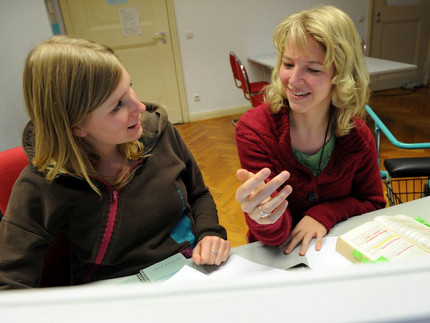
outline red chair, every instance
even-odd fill
[[[265,88],[269,83],[264,81],[250,82],[245,66],[241,63],[240,59],[236,56],[234,52],[230,52],[230,63],[235,83],[235,85],[243,90],[244,98],[251,102],[252,107],[260,105],[264,102],[264,98]]]
[[[230,52],[229,56],[230,64],[232,71],[234,79],[235,84],[238,88],[242,89],[242,87],[240,77],[240,70],[238,70],[238,63],[237,63],[239,59],[237,57],[233,52]]]
[[[40,284],[40,287],[44,287],[65,286],[70,285],[71,280],[70,275],[71,268],[70,259],[70,249],[66,239],[62,233],[58,232],[54,240],[50,245],[44,259],[44,266]],[[21,172],[29,163],[28,159],[21,146],[0,152],[0,204],[1,216],[5,214],[7,206],[11,193],[14,184]]]
[[[246,91],[244,91],[244,94],[246,98],[250,101],[253,107],[259,106],[260,105],[264,103],[265,95],[265,88],[268,84],[269,83],[263,81],[261,82],[249,82],[248,74],[244,65],[240,65],[241,73],[241,79],[243,84],[245,84]]]
[[[24,152],[22,147],[17,147],[4,151],[0,152],[0,210],[2,214],[5,214],[6,209],[12,189],[13,185],[23,169],[29,164],[27,157]]]
[[[264,81],[256,82],[249,82],[249,78],[245,67],[235,53],[231,51],[229,54],[230,65],[231,67],[236,87],[242,89],[244,96],[246,100],[250,101],[253,108],[264,103],[265,88],[269,83]],[[231,121],[235,127],[239,119],[235,119]]]

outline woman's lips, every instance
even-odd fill
[[[138,121],[134,124],[128,127],[128,129],[134,129],[141,126],[141,115],[139,115]]]
[[[133,129],[137,128],[139,125],[140,127],[140,123],[138,122],[133,125],[128,127],[128,129],[132,130]]]
[[[291,95],[295,98],[303,98],[308,96],[312,93],[306,91],[302,91],[289,89],[289,91],[290,95]]]

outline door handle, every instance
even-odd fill
[[[167,41],[165,37],[166,37],[166,32],[164,31],[160,31],[162,32],[156,32],[152,35],[154,35],[154,39],[156,39],[160,40],[165,44]]]

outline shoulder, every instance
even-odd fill
[[[146,111],[142,115],[141,120],[144,131],[153,133],[159,131],[163,131],[168,123],[168,116],[166,110],[161,106],[156,104],[143,102],[146,107]]]
[[[367,151],[375,146],[375,143],[373,135],[369,128],[366,124],[362,119],[355,119],[354,122],[355,127],[351,130],[349,134],[338,139],[342,146],[342,149],[347,150],[356,151],[354,152],[361,151]]]
[[[368,145],[372,145],[373,147],[374,142],[374,138],[372,133],[368,126],[366,124],[364,120],[360,119],[355,119],[354,121],[355,127],[354,129],[356,133],[357,139],[361,141],[363,144]]]
[[[171,129],[173,127],[168,120],[168,115],[165,109],[159,105],[151,103],[144,102],[146,107],[146,111],[142,114],[141,118],[141,122],[143,130],[141,140],[149,151],[154,146],[161,134],[163,134],[167,129]]]
[[[30,120],[26,125],[23,131],[22,136],[22,146],[24,150],[25,153],[30,161],[32,160],[35,154],[35,150],[34,139],[35,141],[34,134],[34,128],[33,124]]]
[[[289,128],[288,123],[288,114],[286,109],[282,109],[279,113],[275,114],[271,112],[269,104],[264,104],[259,106],[252,108],[245,113],[240,119],[237,125],[236,130],[236,134],[239,135],[244,134],[242,133],[252,132],[260,136],[273,136],[278,137]]]

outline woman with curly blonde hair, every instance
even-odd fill
[[[250,110],[241,118],[236,129],[236,140],[242,169],[238,170],[237,176],[243,183],[236,192],[236,197],[244,211],[249,230],[248,235],[249,241],[260,241],[266,244],[282,246],[288,255],[301,242],[299,254],[304,255],[311,240],[316,237],[316,250],[320,250],[323,236],[338,222],[385,206],[373,136],[363,120],[369,95],[369,79],[365,63],[361,39],[350,17],[339,9],[332,6],[319,6],[292,14],[274,29],[274,45],[278,53],[278,59],[272,74],[271,84],[266,88],[266,103]]]

